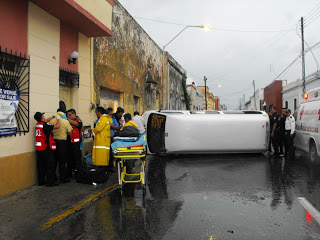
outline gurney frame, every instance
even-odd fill
[[[134,146],[132,147],[122,147],[118,148],[113,151],[114,158],[117,160],[118,172],[118,177],[119,185],[122,189],[123,184],[126,183],[141,183],[144,191],[146,187],[145,173],[146,159],[146,151],[145,147],[141,146]],[[127,173],[126,161],[132,161],[130,160],[137,161],[135,160],[140,160],[141,161],[140,168],[140,172],[138,173]],[[129,178],[131,178],[135,176],[139,176],[139,180],[132,180]],[[125,178],[128,177],[127,179]]]

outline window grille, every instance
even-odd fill
[[[79,88],[79,73],[67,69],[61,68],[60,67],[59,78],[59,84],[63,86],[71,87],[75,87]]]
[[[3,50],[0,45],[0,87],[3,88],[12,90],[17,91],[19,98],[19,103],[15,113],[16,120],[17,126],[17,132],[20,135],[29,132],[29,97],[30,85],[29,81],[30,73],[29,75],[30,63],[30,59],[26,55],[18,54],[16,51],[14,54],[12,50],[8,51],[7,49]]]

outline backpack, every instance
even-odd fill
[[[105,183],[108,179],[108,175],[104,168],[87,168],[86,167],[79,169],[77,172],[77,182],[80,183],[88,184],[97,183]]]
[[[122,137],[138,137],[140,136],[139,131],[138,129],[132,126],[128,126],[124,127],[121,131],[120,129],[119,136]]]

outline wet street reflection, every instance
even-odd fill
[[[56,239],[60,238],[75,239],[320,239],[320,229],[319,224],[310,213],[303,207],[297,198],[305,198],[315,208],[320,210],[320,166],[309,164],[308,159],[301,153],[297,153],[296,160],[287,160],[283,158],[273,158],[266,155],[241,154],[233,155],[170,156],[168,157],[148,156],[147,167],[147,189],[144,195],[140,184],[125,184],[123,190],[119,188],[111,192],[91,206],[68,218],[40,235],[47,239]]]

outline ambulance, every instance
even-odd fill
[[[297,149],[303,151],[307,153],[311,162],[314,163],[320,163],[319,159],[320,153],[320,100],[320,87],[308,91],[304,94],[304,98],[302,102],[295,112],[294,115],[296,122],[296,135],[294,140],[294,144]]]

